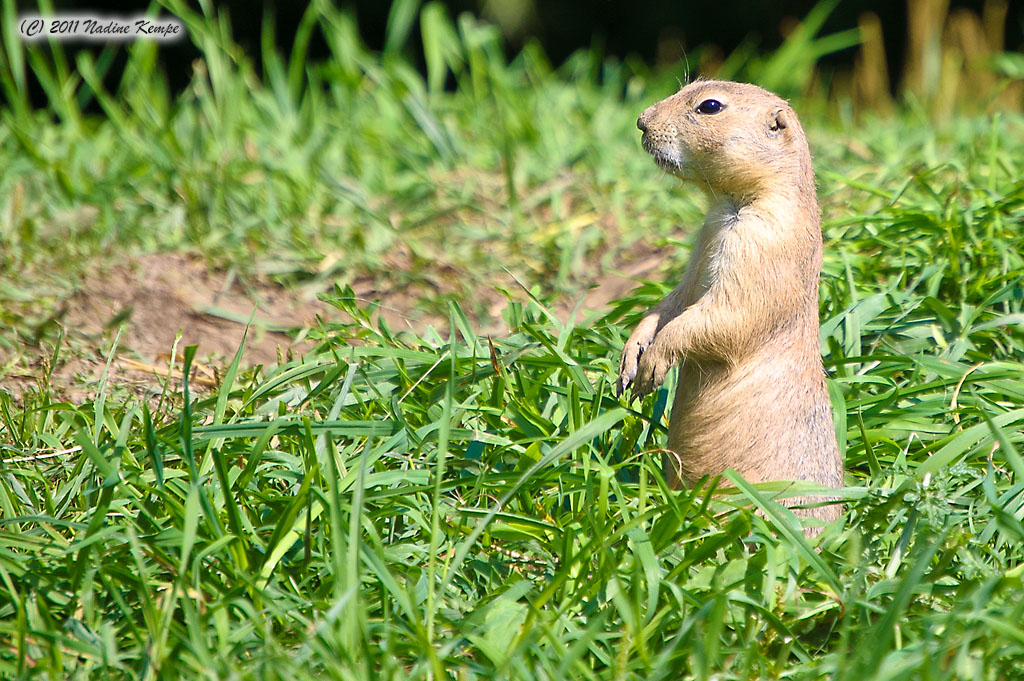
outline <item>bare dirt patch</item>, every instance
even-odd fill
[[[169,374],[173,378],[171,351],[177,346],[179,371],[181,353],[187,345],[197,345],[197,365],[192,384],[198,391],[218,384],[220,371],[237,352],[251,316],[253,320],[246,337],[244,358],[246,366],[277,363],[281,357],[306,348],[296,345],[289,333],[315,323],[315,314],[328,314],[329,308],[313,296],[301,298],[270,282],[241,281],[225,272],[212,271],[200,257],[182,253],[158,253],[145,255],[107,267],[96,266],[59,305],[56,314],[65,329],[66,341],[57,366],[50,372],[49,389],[76,403],[95,395],[107,366],[107,356],[112,358],[106,381],[140,395],[158,393]],[[16,395],[38,383],[47,372],[47,348],[38,348],[36,353],[26,352],[19,369],[9,373],[3,384]]]
[[[246,338],[243,366],[270,365],[307,353],[314,346],[298,331],[315,326],[318,315],[327,322],[349,321],[343,313],[317,299],[315,290],[288,289],[268,280],[240,280],[227,272],[212,270],[201,257],[183,253],[155,253],[93,271],[64,302],[59,313],[68,339],[57,366],[50,374],[50,390],[76,403],[94,397],[107,367],[107,356],[113,357],[106,380],[144,398],[162,392],[179,332],[177,370],[183,347],[197,345],[197,366],[190,380],[195,391],[217,386],[222,372],[237,351],[251,315],[254,319]],[[392,329],[420,332],[430,325],[444,331],[448,318],[423,312],[423,296],[459,295],[457,276],[439,270],[416,285],[394,286],[389,272],[355,277],[350,283],[360,307],[376,302],[376,316],[383,317]],[[602,311],[610,301],[628,294],[640,279],[654,275],[667,259],[666,249],[637,248],[626,254],[613,270],[596,275],[588,291],[556,300],[553,311],[565,322],[578,304],[582,312]],[[4,379],[4,387],[16,395],[37,384],[47,372],[48,348],[39,347],[35,353],[27,353]],[[472,320],[480,333],[499,336],[507,331],[500,313],[508,301],[492,286],[474,292],[486,318]],[[512,292],[518,289],[514,279],[504,272],[495,283]],[[172,369],[173,387],[178,383]]]
[[[253,364],[275,362],[279,351],[287,349],[292,341],[283,331],[313,323],[313,316],[323,305],[317,301],[304,305],[290,297],[279,287],[262,283],[241,283],[231,280],[225,272],[210,272],[203,261],[185,254],[162,253],[142,256],[133,262],[118,265],[85,280],[80,290],[71,297],[65,319],[66,328],[96,340],[122,326],[120,346],[144,359],[154,359],[170,351],[180,330],[180,347],[197,344],[199,357],[231,357],[237,351],[250,316],[255,312],[254,325],[246,342],[246,355]]]
[[[605,309],[611,301],[625,297],[638,286],[638,280],[654,278],[664,269],[665,263],[672,257],[672,249],[665,247],[651,247],[645,244],[637,244],[624,255],[612,270],[602,273],[595,279],[593,287],[588,290],[580,309],[598,311]]]

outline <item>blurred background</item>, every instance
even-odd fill
[[[887,109],[893,96],[908,94],[927,100],[953,102],[972,92],[990,92],[1000,79],[1020,80],[1024,73],[1024,3],[1001,0],[912,0],[889,2],[858,0],[799,0],[751,3],[741,0],[709,2],[652,1],[639,3],[604,0],[444,0],[440,3],[452,19],[467,13],[498,28],[507,59],[530,44],[538,45],[556,67],[581,49],[605,58],[638,61],[658,71],[676,73],[682,81],[694,75],[755,78],[762,86],[787,90],[788,80],[802,83],[804,92],[784,91],[787,96],[807,95],[824,88],[826,94],[850,98],[856,108]],[[419,0],[388,2],[363,0],[339,4],[356,19],[360,38],[369,49],[397,52],[424,71]],[[249,54],[256,54],[265,43],[265,26],[272,25],[274,47],[290,51],[308,8],[308,4],[233,1],[215,3],[216,13],[230,22],[232,38]],[[793,79],[743,68],[759,54],[771,53],[798,35],[802,26],[827,39],[816,41],[803,70],[813,68],[815,74],[789,74]],[[199,49],[187,39],[161,49],[158,57],[175,92],[188,85]],[[72,0],[52,3],[57,12],[129,14],[145,12],[151,3],[107,0]],[[329,58],[330,50],[322,35],[315,30],[309,37],[308,56],[313,59]],[[1020,108],[1021,88],[1010,84],[997,100],[997,106]],[[18,2],[20,11],[36,10],[36,2]],[[107,73],[107,81],[118,81],[117,67]],[[71,52],[96,46],[70,45]],[[41,89],[35,88],[32,99],[43,97]]]

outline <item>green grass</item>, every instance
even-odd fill
[[[317,347],[301,359],[255,372],[230,364],[217,391],[139,403],[103,382],[83,405],[60,400],[41,369],[37,389],[17,398],[0,386],[0,678],[485,679],[1012,679],[1024,665],[1024,459],[1020,456],[1024,410],[1021,117],[966,117],[938,130],[909,108],[893,119],[850,122],[833,102],[797,102],[814,147],[826,223],[821,340],[848,473],[845,516],[810,544],[778,499],[784,484],[669,491],[658,465],[670,384],[639,408],[613,398],[611,378],[628,328],[670,285],[687,249],[668,260],[663,283],[646,283],[599,315],[564,323],[550,312],[550,296],[577,294],[633,247],[680,243],[700,217],[700,200],[660,173],[638,147],[633,121],[644,105],[674,90],[674,77],[581,54],[555,70],[534,47],[506,64],[491,30],[467,19],[449,23],[434,4],[423,9],[428,78],[421,78],[401,53],[409,3],[396,3],[383,56],[360,48],[351,18],[324,8],[312,9],[305,29],[323,31],[333,52],[325,63],[306,62],[301,41],[288,60],[264,51],[262,81],[216,20],[188,16],[189,33],[206,55],[187,94],[173,100],[152,64],[154,48],[138,43],[117,93],[91,90],[104,59],[64,63],[59,53],[25,52],[5,36],[2,79],[10,105],[0,113],[0,345],[6,365],[70,351],[50,317],[70,286],[113,254],[187,248],[246,274],[271,273],[285,283],[338,282],[328,300],[353,320],[310,330]],[[397,247],[415,254],[402,278],[428,280],[446,265],[460,273],[449,294],[423,301],[442,322],[418,335],[380,327],[344,286],[358,273],[381,270]],[[506,266],[536,294],[505,306],[506,337],[481,338],[478,294]],[[792,60],[816,51],[805,45],[749,62],[736,76],[798,72]],[[50,111],[27,108],[19,57],[50,87]],[[102,118],[80,113],[89,97],[102,104]],[[448,69],[457,88],[442,91]]]

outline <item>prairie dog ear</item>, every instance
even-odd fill
[[[769,135],[774,136],[778,136],[789,127],[789,114],[784,108],[777,108],[770,113],[769,122]]]

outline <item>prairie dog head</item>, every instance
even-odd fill
[[[683,180],[695,183],[716,196],[724,195],[739,199],[774,191],[796,192],[813,191],[814,185],[808,146],[796,115],[787,102],[776,95],[754,85],[723,81],[705,80],[689,84],[673,95],[651,106],[640,115],[637,125],[643,133],[642,144],[660,166]]]

